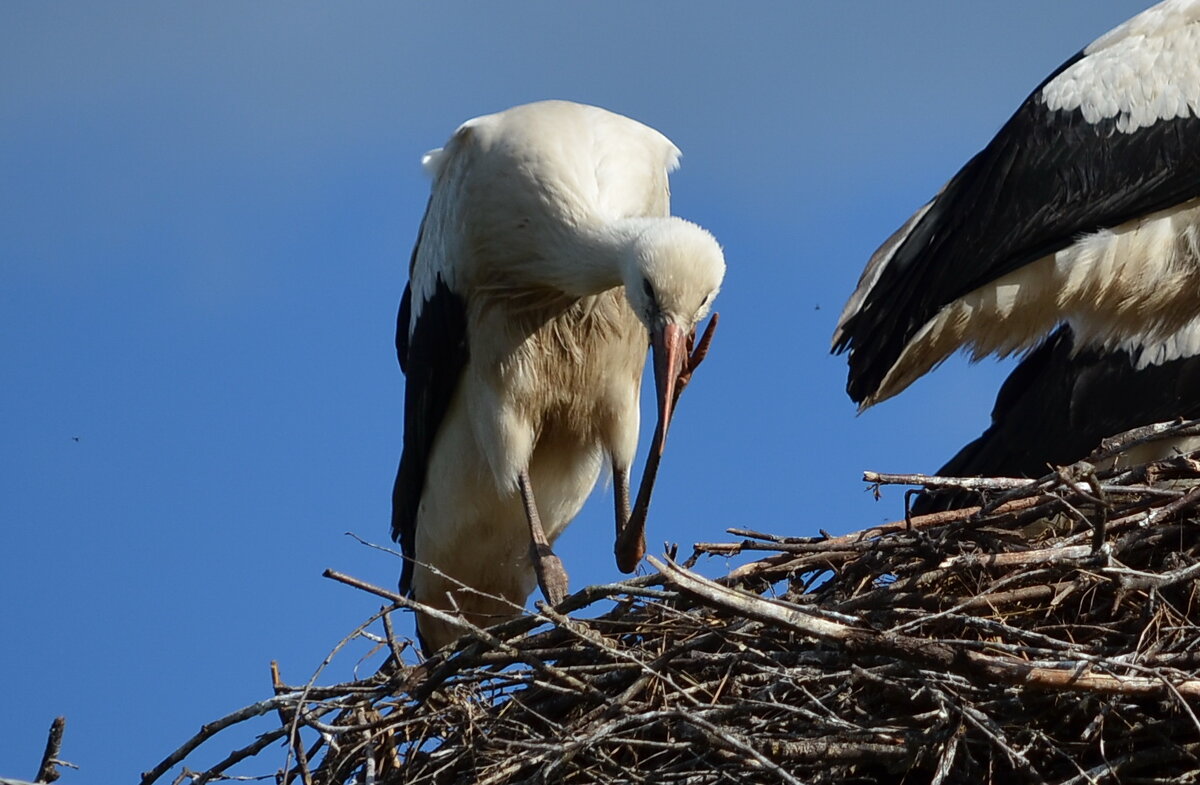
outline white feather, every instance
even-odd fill
[[[1003,356],[1032,347],[1059,322],[1068,321],[1076,332],[1078,346],[1149,347],[1147,356],[1169,357],[1173,340],[1178,348],[1198,339],[1177,334],[1193,319],[1200,296],[1200,243],[1197,239],[1200,222],[1200,200],[1195,200],[1082,238],[1057,253],[1034,262],[985,285],[948,304],[913,337],[874,395],[863,403],[867,407],[895,395],[962,346],[968,347],[975,360],[993,353]]]
[[[1200,0],[1167,0],[1135,17],[1106,34],[1084,50],[1084,56],[1044,86],[1040,98],[1049,110],[1080,111],[1086,121],[1093,123],[1116,118],[1116,128],[1123,133],[1132,133],[1164,120],[1200,116]]]

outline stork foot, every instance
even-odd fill
[[[568,577],[561,559],[554,553],[548,544],[531,542],[530,553],[540,589],[548,602],[553,606],[559,605],[568,594]]]
[[[713,313],[697,345],[696,340],[696,331],[694,327],[687,338],[687,357],[677,378],[672,409],[674,409],[683,390],[691,380],[693,374],[706,357],[710,347],[719,319],[719,313]]]
[[[614,549],[617,565],[620,571],[626,574],[633,573],[644,556],[646,548],[644,529],[645,519],[643,515],[640,526],[628,526],[618,535]]]
[[[568,588],[567,574],[560,558],[553,552],[540,520],[530,480],[527,472],[520,472],[517,483],[524,507],[531,537],[530,554],[540,588],[551,605],[557,605],[565,598]]]

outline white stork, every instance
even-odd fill
[[[1031,347],[1060,321],[1070,323],[1079,346],[1107,346],[1166,339],[1200,311],[1200,32],[1200,0],[1167,0],[1141,13],[1096,40],[1050,75],[1027,99],[993,139],[872,256],[841,317],[832,341],[835,352],[849,351],[848,395],[864,409],[896,394],[963,345],[977,358],[993,352],[1003,355]]]
[[[643,124],[596,107],[548,100],[469,120],[458,129],[444,148],[427,154],[423,163],[434,179],[398,316],[397,349],[406,380],[404,445],[393,496],[393,533],[406,557],[400,587],[417,600],[484,626],[512,616],[537,583],[554,605],[566,594],[566,573],[549,546],[580,510],[607,458],[614,474],[618,566],[631,572],[644,552],[643,523],[674,402],[707,347],[714,321],[694,352],[695,326],[709,311],[726,270],[721,247],[705,229],[669,214],[668,176],[681,154],[665,136]],[[629,476],[639,431],[639,388],[650,333],[660,417],[635,508],[630,511]],[[429,618],[418,618],[418,629],[427,652],[456,639],[455,628]]]
[[[943,476],[1041,477],[1053,469],[1087,458],[1103,439],[1131,429],[1176,419],[1200,417],[1200,319],[1196,319],[1166,340],[1145,346],[1115,349],[1077,348],[1070,327],[1063,325],[1016,367],[1000,389],[992,413],[992,425],[978,438],[965,446],[936,473]],[[1200,448],[1200,438],[1188,437],[1181,439],[1162,439],[1137,447],[1122,456],[1121,464],[1133,465]],[[952,492],[920,494],[912,505],[913,515],[978,504],[975,494]]]

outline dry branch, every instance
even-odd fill
[[[39,783],[54,783],[59,777],[58,765],[65,765],[59,758],[66,721],[64,715],[54,718],[48,735],[47,742],[35,781]]]
[[[47,785],[56,781],[60,777],[59,766],[64,766],[76,769],[75,765],[59,758],[65,726],[65,717],[59,716],[52,722],[38,771],[33,782],[22,780],[0,777],[0,785]]]

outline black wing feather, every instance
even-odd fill
[[[889,261],[858,313],[848,320],[835,351],[850,350],[847,392],[858,403],[874,393],[911,338],[942,307],[982,285],[1073,243],[1079,237],[1185,201],[1200,195],[1200,120],[1193,117],[1164,120],[1131,133],[1117,131],[1115,118],[1090,124],[1079,111],[1049,110],[1040,97],[1042,87],[1079,59],[1082,53],[1068,61],[1038,87],[990,143],[955,175]]]
[[[1133,357],[1126,351],[1104,352],[1087,348],[1073,355],[1074,337],[1069,327],[1061,327],[1019,364],[1002,386],[992,413],[992,424],[979,438],[967,445],[937,472],[944,476],[1024,477],[1035,478],[1048,474],[1051,466],[1066,465],[1085,458],[1107,437],[1137,427],[1174,419],[1200,417],[1200,357],[1187,357],[1136,370]],[[978,504],[975,494],[953,492],[918,496],[912,508],[916,515]]]
[[[398,361],[403,373],[407,375],[408,370],[409,336],[409,327],[411,323],[411,283],[406,283],[400,302],[397,317],[395,340]]]
[[[400,302],[397,325],[396,346],[401,367],[406,376],[403,449],[393,490],[392,537],[399,542],[405,558],[400,581],[401,592],[407,594],[411,587],[417,517],[434,442],[457,388],[469,356],[467,334],[466,299],[452,290],[439,275],[432,295],[422,305],[416,322],[409,333],[412,302],[411,284],[406,286]]]
[[[401,299],[398,312],[395,342],[399,364],[403,373],[407,374],[407,366],[409,347],[409,333],[411,321],[411,282],[406,284]],[[426,223],[432,203],[431,196],[419,226],[417,238],[411,253],[409,269],[410,279],[415,267],[419,248],[423,239]]]

